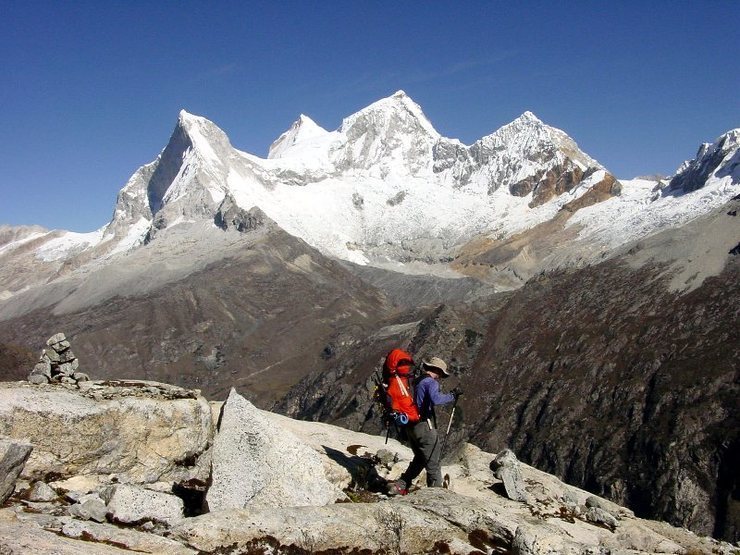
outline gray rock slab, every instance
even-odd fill
[[[170,530],[171,537],[189,545],[204,553],[221,552],[231,548],[237,553],[278,553],[280,546],[294,546],[300,548],[295,552],[351,552],[363,549],[375,553],[424,553],[432,551],[436,541],[467,540],[467,533],[444,519],[424,512],[414,507],[381,502],[377,503],[345,503],[316,507],[253,507],[215,512],[184,520]],[[474,552],[472,545],[460,553]]]
[[[19,513],[7,508],[0,510],[0,552],[4,555],[18,554],[49,555],[104,555],[142,553],[169,555],[190,555],[196,551],[170,539],[113,524],[103,524],[78,520],[69,516],[52,516],[34,513]]]
[[[45,361],[41,361],[35,365],[31,373],[32,374],[38,374],[43,375],[50,378],[51,376],[51,364]]]
[[[634,513],[630,510],[604,498],[592,495],[585,500],[585,506],[588,508],[597,508],[607,512],[613,516],[618,518],[621,516],[627,516],[634,517]]]
[[[145,489],[131,484],[120,484],[106,489],[101,496],[107,501],[108,518],[113,522],[127,524],[139,524],[146,521],[171,524],[176,522],[183,518],[184,507],[182,499],[174,495]]]
[[[213,442],[210,408],[206,400],[191,391],[166,387],[158,388],[154,382],[132,382],[120,386],[108,385],[96,387],[94,382],[79,382],[86,384],[85,389],[63,388],[52,385],[31,385],[26,382],[0,382],[0,434],[30,440],[34,447],[23,471],[24,477],[40,479],[51,471],[60,474],[59,480],[81,475],[115,476],[121,482],[146,483],[162,481],[175,482],[192,479],[207,480],[209,468],[199,460]]]
[[[491,463],[491,468],[496,478],[502,481],[508,498],[516,501],[527,502],[529,498],[522,476],[520,468],[520,463],[512,451],[507,449],[500,452]]]
[[[587,509],[584,516],[585,516],[586,520],[597,525],[602,526],[612,531],[616,529],[619,524],[618,519],[609,512],[597,507],[592,507]]]
[[[262,415],[273,423],[297,436],[316,451],[322,459],[327,479],[339,489],[343,490],[353,484],[362,484],[368,480],[368,464],[366,459],[383,450],[393,454],[394,463],[390,464],[390,457],[386,458],[387,463],[374,466],[378,475],[387,480],[396,480],[406,468],[414,456],[410,448],[391,438],[386,442],[385,436],[381,436],[355,432],[327,424],[295,420],[279,414],[262,410]],[[486,461],[486,475],[491,476],[487,468],[488,461]]]
[[[322,461],[318,454],[295,435],[267,419],[248,401],[232,389],[224,406],[219,430],[214,441],[212,456],[212,484],[207,494],[207,503],[210,510],[215,511],[245,507],[249,505],[290,506],[319,506],[331,503],[344,495],[326,477]]]
[[[73,361],[77,360],[77,358],[71,348],[61,353],[59,353],[59,362],[64,363],[72,362]]]
[[[81,502],[85,496],[92,494],[96,494],[107,486],[112,485],[112,476],[105,476],[96,474],[90,475],[77,475],[67,479],[58,480],[49,483],[55,490],[61,492],[68,501],[75,502]]]
[[[71,346],[70,342],[65,340],[65,341],[58,342],[51,345],[52,349],[56,351],[58,353],[63,353],[71,347]]]
[[[32,445],[25,441],[5,438],[0,438],[0,503],[4,503],[12,494],[14,490],[16,481],[22,471],[27,460],[31,454],[33,449]]]
[[[106,522],[108,509],[105,504],[99,496],[95,495],[95,497],[83,500],[69,507],[69,513],[74,516],[83,520],[92,520],[99,523]]]
[[[60,364],[57,369],[59,373],[63,376],[70,376],[75,372],[74,364],[70,362],[65,362],[67,363]]]
[[[31,554],[36,555],[131,555],[131,550],[115,547],[104,542],[86,541],[59,536],[55,530],[46,530],[46,526],[54,520],[47,518],[38,519],[44,515],[27,515],[17,514],[11,509],[0,509],[0,553],[11,555]]]
[[[65,334],[60,332],[55,334],[48,339],[46,345],[51,346],[55,344],[66,340],[66,338]]]
[[[56,352],[53,348],[48,348],[43,351],[42,357],[41,357],[43,361],[47,361],[51,363],[61,363],[61,358],[60,354]]]
[[[175,541],[156,535],[119,527],[114,525],[88,522],[82,522],[70,519],[62,519],[60,532],[63,536],[71,538],[85,538],[89,541],[97,542],[103,544],[111,544],[124,546],[129,552],[150,553],[162,555],[189,555],[197,552]]]
[[[512,553],[519,555],[543,555],[547,554],[556,555],[582,555],[583,551],[583,546],[570,542],[561,534],[547,526],[525,525],[520,525],[517,529],[512,544]]]
[[[38,502],[49,502],[57,500],[59,496],[56,491],[43,481],[38,481],[33,484],[25,495],[29,501]]]
[[[42,374],[31,373],[28,377],[28,381],[29,383],[38,385],[43,384],[47,384],[50,382],[50,378]]]

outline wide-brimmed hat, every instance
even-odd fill
[[[451,375],[447,369],[447,365],[441,358],[437,357],[430,357],[432,358],[422,360],[422,364],[424,368],[429,370],[436,371],[445,376]]]

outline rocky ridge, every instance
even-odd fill
[[[702,187],[712,178],[721,178],[729,176],[737,176],[740,171],[740,129],[735,129],[725,134],[712,143],[704,143],[699,149],[694,159],[684,163],[668,185],[667,192],[674,194],[686,193],[694,191]]]
[[[418,488],[406,497],[390,498],[375,492],[378,485],[396,477],[410,461],[410,451],[395,441],[317,423],[295,421],[279,415],[259,411],[233,390],[225,403],[210,404],[196,392],[150,382],[106,383],[91,381],[80,386],[7,383],[0,386],[0,407],[5,414],[3,434],[28,437],[33,459],[16,458],[12,466],[20,478],[0,513],[0,547],[4,552],[67,553],[244,553],[511,553],[524,555],[546,553],[734,553],[734,547],[659,523],[636,518],[631,511],[566,484],[518,461],[511,451],[494,456],[469,445],[461,446],[444,470],[450,483],[449,489]],[[229,485],[236,492],[248,483],[272,495],[239,501],[237,506],[210,508],[203,503],[213,487],[193,480],[192,472],[170,473],[163,464],[160,472],[134,473],[133,468],[152,468],[146,453],[151,447],[174,467],[191,468],[193,458],[210,461],[205,474],[216,473],[217,466],[241,465],[267,453],[249,472],[227,472]],[[123,451],[127,447],[99,434],[119,419],[113,407],[123,405],[131,416],[139,413],[138,448],[129,452],[129,472],[92,460],[102,455],[70,442],[75,434],[54,423],[73,419],[93,442]],[[303,475],[303,481],[292,480],[302,469],[289,461],[294,457],[315,459],[319,466]],[[206,440],[193,450],[191,444],[164,442],[168,431],[181,437],[198,436]],[[289,439],[279,450],[265,451],[276,435]],[[295,494],[312,489],[323,494],[312,501]],[[153,407],[169,415],[166,421],[152,419]],[[0,441],[0,447],[19,444],[17,439]],[[281,481],[285,490],[280,494],[270,485]],[[37,424],[44,415],[47,439]],[[227,451],[216,447],[223,433]],[[59,450],[65,451],[65,464],[59,465]],[[261,431],[256,437],[245,424]]]

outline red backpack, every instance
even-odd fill
[[[388,424],[392,421],[399,425],[413,424],[420,421],[420,416],[418,408],[414,400],[412,388],[412,374],[414,362],[410,354],[400,349],[393,349],[387,356],[383,366],[381,388],[385,395],[385,399],[381,399],[385,412],[384,416]]]

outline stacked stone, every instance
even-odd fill
[[[74,385],[81,381],[86,381],[90,378],[84,373],[79,371],[79,362],[71,349],[71,345],[63,333],[58,333],[47,339],[47,347],[43,351],[39,360],[28,377],[28,381],[36,384],[55,383],[70,384]]]

